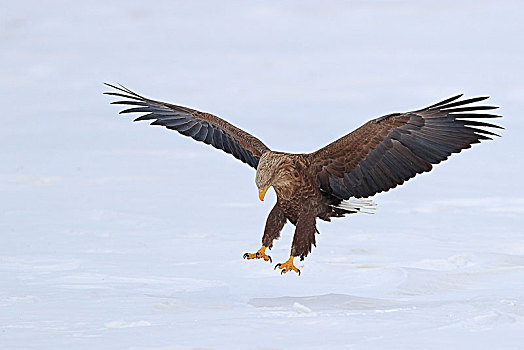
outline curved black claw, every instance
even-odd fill
[[[279,263],[275,265],[274,270],[275,270],[281,266],[283,264]]]
[[[271,256],[267,255],[267,256],[269,259],[270,263],[272,263],[272,259]]]
[[[300,277],[301,272],[300,269],[297,268],[298,277],[299,275]],[[281,271],[281,275],[283,275],[285,270],[283,268]]]
[[[245,253],[243,256],[244,260],[245,259],[249,256],[249,253]]]

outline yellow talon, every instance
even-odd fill
[[[272,258],[268,255],[265,254],[265,250],[266,248],[267,247],[263,246],[255,253],[245,253],[243,256],[244,259],[265,259],[263,260],[268,261],[272,262]]]
[[[274,269],[278,268],[281,269],[281,274],[284,274],[291,270],[295,271],[300,277],[300,270],[293,265],[293,261],[294,257],[291,255],[289,259],[284,263],[280,263],[276,264]]]

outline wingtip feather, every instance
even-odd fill
[[[460,98],[465,94],[460,94],[456,95],[441,101],[427,107],[424,109],[429,109],[434,108],[447,104]]]

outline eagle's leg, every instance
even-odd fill
[[[258,259],[263,258],[264,260],[272,262],[271,256],[265,254],[266,247],[267,248],[271,249],[273,245],[273,241],[279,238],[281,230],[286,222],[285,216],[282,210],[277,203],[273,208],[270,213],[267,219],[263,237],[262,238],[262,247],[255,253],[245,253],[243,257],[246,259]]]
[[[277,267],[282,269],[281,274],[292,270],[300,275],[300,270],[293,265],[293,260],[295,256],[299,257],[302,261],[311,251],[312,245],[315,245],[315,233],[317,233],[316,224],[316,216],[311,212],[304,212],[298,218],[294,235],[290,257],[286,262],[275,266],[275,270]]]
[[[311,252],[312,246],[316,246],[315,235],[318,231],[316,227],[316,217],[312,211],[308,211],[301,214],[298,218],[292,244],[291,255],[298,257],[302,260]]]

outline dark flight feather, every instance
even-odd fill
[[[144,97],[122,86],[117,86],[106,83],[106,85],[118,91],[107,92],[104,94],[125,98],[125,100],[111,102],[112,104],[138,106],[122,110],[119,114],[138,113],[147,113],[138,117],[133,121],[153,120],[152,125],[161,125],[197,140],[203,142],[232,155],[236,158],[256,169],[261,155],[271,150],[266,146],[260,140],[220,118],[211,114],[202,112],[189,108],[153,100]]]
[[[387,191],[408,180],[417,174],[431,170],[433,164],[437,164],[448,158],[451,154],[459,152],[482,140],[492,139],[488,136],[500,136],[486,128],[504,129],[502,127],[488,122],[468,119],[484,119],[501,117],[497,115],[482,113],[461,113],[489,110],[499,108],[494,106],[474,106],[470,104],[486,100],[486,96],[457,100],[463,95],[457,95],[420,110],[399,114],[392,114],[372,120],[353,132],[311,154],[311,163],[322,190],[338,198],[343,199],[368,197],[380,192]],[[342,174],[339,169],[341,161],[345,165]]]

